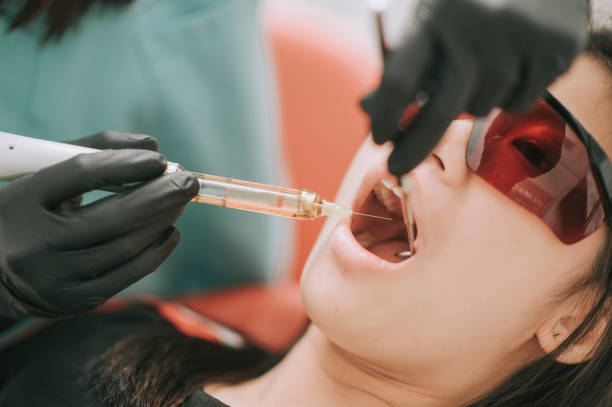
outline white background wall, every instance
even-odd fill
[[[376,45],[376,34],[374,24],[373,15],[368,5],[371,0],[263,0],[264,3],[276,3],[280,5],[295,3],[312,3],[326,7],[335,12],[340,13],[353,20],[359,28],[368,33],[368,37],[372,39],[372,45]],[[418,0],[387,0],[387,10],[385,13],[385,25],[388,42],[392,44],[397,40],[401,33],[402,26],[411,16],[411,12]]]
[[[594,21],[595,25],[599,26],[603,25],[612,29],[612,0],[593,0],[594,17]]]
[[[349,16],[357,21],[362,25],[364,30],[368,30],[372,32],[372,38],[375,38],[372,16],[368,8],[368,4],[371,0],[267,0],[265,1],[301,2],[317,3],[325,6]],[[410,18],[411,12],[418,0],[386,0],[388,4],[388,10],[385,15],[387,26],[387,30],[390,44],[396,42],[401,33],[402,24],[406,22]],[[598,25],[604,24],[612,28],[612,0],[592,0],[595,13],[595,19]],[[554,0],[550,1],[554,4]]]
[[[363,25],[364,29],[371,30],[373,38],[375,35],[373,17],[368,5],[372,1],[368,0],[284,0],[286,1],[309,2],[321,4],[348,15],[357,20]],[[386,0],[387,4],[387,11],[385,14],[385,22],[390,43],[401,34],[401,26],[410,18],[412,10],[418,1],[416,0]]]

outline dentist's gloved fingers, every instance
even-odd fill
[[[70,144],[98,149],[142,149],[154,151],[158,150],[158,144],[156,139],[148,135],[123,133],[112,131],[103,131],[96,134],[76,140],[66,142]],[[63,209],[73,209],[80,206],[82,200],[80,195],[61,203],[59,207]]]
[[[69,227],[70,235],[65,234],[63,229],[53,231],[53,241],[55,245],[63,250],[76,250],[97,245],[118,237],[133,230],[156,222],[159,215],[169,210],[177,210],[185,206],[199,191],[199,183],[193,174],[188,172],[179,172],[165,175],[129,190],[106,197],[91,204],[74,210],[66,214],[63,228]],[[57,211],[58,216],[65,215]]]
[[[417,95],[423,83],[433,56],[433,42],[430,37],[422,33],[420,27],[414,27],[406,36],[405,40],[401,47],[391,53],[379,88],[365,97],[361,102],[361,106],[371,118],[371,128],[375,143],[381,144],[393,139],[397,132],[399,123],[407,106],[415,101]]]
[[[443,76],[431,70],[446,70],[444,57],[453,53],[452,63],[472,64],[479,77],[479,83],[467,83],[460,73],[454,80],[463,84],[445,97],[462,99],[462,108],[458,111],[454,102],[452,115],[462,112],[483,115],[498,104],[516,110],[527,108],[541,96],[545,87],[567,68],[585,43],[588,18],[588,8],[586,0],[556,0],[552,11],[550,0],[527,0],[523,1],[503,0],[420,0],[416,10],[416,22],[410,21],[413,32],[405,38],[405,44],[394,51],[386,66],[380,88],[363,100],[362,105],[371,118],[373,138],[378,144],[390,140],[398,143],[389,161],[390,170],[395,173],[408,171],[428,154],[425,149],[436,144],[440,136],[440,127],[449,123],[448,117],[441,120],[438,114],[432,114],[437,108],[419,114],[420,131],[409,126],[405,132],[397,133],[398,120],[421,90],[433,96],[438,93],[426,84],[433,78],[436,89],[443,86],[438,79]],[[407,139],[433,137],[434,140],[417,141]],[[431,97],[420,110],[428,109],[427,104],[433,103]],[[420,54],[417,44],[426,44]],[[427,117],[436,122],[426,123]],[[401,61],[396,68],[395,61]]]
[[[111,272],[94,279],[85,282],[78,287],[79,293],[86,295],[91,299],[90,304],[90,309],[94,308],[102,303],[115,294],[129,286],[155,270],[171,253],[177,245],[180,239],[180,234],[178,230],[173,227],[166,231],[162,236],[153,243],[147,247],[137,256],[120,266],[116,268]]]
[[[388,160],[389,171],[395,175],[400,176],[406,173],[416,166],[427,157],[441,138],[449,125],[458,115],[464,111],[465,106],[470,98],[470,92],[475,81],[476,73],[472,66],[467,65],[455,60],[446,64],[447,68],[440,78],[440,85],[430,97],[429,102],[423,106],[409,128],[401,133],[401,137],[395,141],[394,148]]]
[[[161,236],[181,213],[186,202],[197,193],[199,185],[192,173],[181,173],[158,177],[165,170],[165,159],[157,153],[144,150],[107,150],[96,154],[84,154],[19,179],[0,189],[0,275],[0,288],[11,298],[0,298],[0,316],[23,317],[29,315],[56,316],[85,311],[103,302],[111,295],[155,269],[169,254],[176,245],[177,235]],[[81,193],[105,185],[139,181],[149,181],[84,207],[73,209],[60,208],[60,204]],[[111,293],[106,296],[96,290],[82,291],[81,286],[90,286],[99,279],[106,280],[112,287],[97,285]],[[79,270],[93,272],[95,279],[77,278]]]
[[[393,139],[398,130],[398,125],[406,106],[414,98],[410,95],[404,94],[399,87],[389,85],[388,81],[381,85],[376,91],[372,92],[362,99],[361,106],[371,116],[371,131],[375,143],[381,144]]]
[[[382,144],[389,140],[392,140],[398,130],[398,125],[406,106],[411,100],[411,95],[406,95],[400,91],[399,87],[395,87],[395,89],[391,89],[387,82],[380,86],[377,90],[371,93],[362,100],[361,107],[371,116],[371,131],[375,143]],[[380,98],[389,104],[382,103]]]
[[[156,139],[150,136],[142,134],[121,133],[116,131],[106,130],[84,138],[68,142],[70,144],[99,149],[144,149],[154,151],[158,151],[158,143]]]
[[[157,240],[173,225],[184,210],[184,205],[169,210],[155,217],[155,221],[104,243],[81,250],[60,252],[56,264],[56,268],[65,270],[65,278],[79,282],[95,278],[111,272],[117,267],[129,261],[137,256],[147,247]],[[75,262],[75,258],[81,261]]]
[[[523,80],[520,67],[520,61],[510,61],[493,58],[491,62],[482,63],[485,67],[478,70],[478,83],[474,83],[472,98],[465,107],[465,111],[475,116],[486,116],[494,107],[499,106],[507,100],[516,90]]]
[[[118,185],[149,180],[162,174],[166,168],[166,159],[159,153],[143,150],[108,150],[91,154],[80,154],[70,159],[43,169],[32,175],[30,182],[34,187],[42,205],[52,207],[66,200],[86,192],[105,186]]]
[[[525,69],[525,75],[523,79],[508,97],[499,104],[501,108],[511,112],[520,112],[525,111],[533,107],[537,99],[543,95],[547,86],[545,84],[553,81],[561,72],[554,71],[550,65],[544,64],[537,65]]]

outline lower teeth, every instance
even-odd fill
[[[368,230],[367,230],[355,236],[356,240],[365,248],[368,249],[375,241],[375,239],[372,233]]]
[[[414,254],[410,251],[399,251],[395,253],[395,256],[398,257],[407,258],[412,256]]]

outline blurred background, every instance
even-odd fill
[[[369,4],[381,2],[377,0],[263,0],[264,5],[274,3],[278,3],[274,6],[279,6],[279,3],[310,3],[330,10],[352,20],[365,31],[372,33],[371,38],[375,40],[374,27],[369,9]],[[418,0],[381,0],[386,3],[388,11],[385,15],[387,22],[389,41],[393,44],[401,33],[402,27]],[[612,0],[592,0],[596,25],[607,24],[612,24]]]
[[[75,139],[107,129],[157,136],[162,153],[191,170],[270,184],[312,189],[331,201],[354,154],[368,134],[369,121],[358,105],[361,98],[379,83],[381,60],[371,4],[388,3],[384,14],[386,34],[390,47],[399,42],[404,28],[410,25],[416,0],[133,0],[132,6],[106,13],[90,13],[60,40],[41,47],[42,19],[0,38],[0,51],[5,62],[0,65],[0,131],[59,141]],[[214,311],[220,321],[265,333],[272,322],[299,330],[304,318],[297,289],[300,273],[324,220],[296,221],[202,205],[191,204],[177,224],[182,232],[182,243],[159,269],[128,289],[128,294],[149,293],[168,295],[186,294],[190,306],[204,314]],[[593,0],[595,26],[612,25],[612,0]],[[4,16],[16,12],[8,1]],[[260,282],[257,288],[232,288]],[[6,30],[7,19],[0,19],[0,29]],[[230,323],[239,314],[241,323]]]

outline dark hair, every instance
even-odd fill
[[[599,61],[600,64],[608,69],[612,74],[612,32],[608,29],[600,29],[602,30],[593,31],[589,37],[589,40],[587,46],[587,52]]]
[[[252,345],[241,348],[234,348],[221,344],[183,334],[171,325],[166,325],[144,333],[131,334],[118,342],[91,362],[87,368],[88,375],[85,379],[85,386],[106,407],[167,407],[176,406],[201,387],[206,382],[213,379],[226,383],[237,383],[263,374],[282,359],[283,354],[272,354]]]
[[[174,329],[166,328],[162,331],[135,335],[122,340],[95,360],[89,369],[90,373],[88,378],[94,392],[109,407],[163,407],[176,405],[205,382],[211,380],[237,382],[261,375],[281,358],[266,354],[254,347],[241,350],[228,348],[184,335]],[[491,392],[478,400],[468,403],[467,407],[612,407],[612,325],[610,321],[612,290],[612,238],[608,236],[596,259],[588,278],[576,285],[569,295],[587,287],[597,288],[597,297],[589,300],[594,304],[582,324],[551,354],[524,367]],[[581,340],[591,329],[596,321],[603,319],[608,321],[606,331],[591,358],[587,361],[577,364],[565,364],[557,362],[556,358],[572,344]],[[609,65],[612,61],[612,31],[599,31],[591,35],[588,51],[599,60]]]
[[[118,8],[126,6],[133,2],[133,0],[26,0],[20,1],[0,0],[0,14],[10,19],[10,23],[8,29],[9,32],[24,27],[40,18],[44,18],[45,29],[41,40],[44,43],[50,40],[59,40],[66,33],[68,29],[77,27],[78,23],[85,14],[94,9],[103,10],[109,8]],[[14,3],[19,3],[19,7]]]

